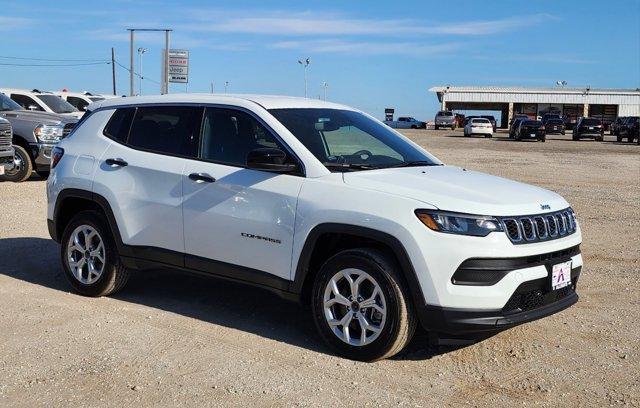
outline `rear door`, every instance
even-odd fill
[[[203,109],[198,107],[182,106],[150,106],[146,107],[118,109],[105,129],[104,135],[114,140],[101,159],[94,181],[94,191],[107,199],[112,208],[124,244],[132,246],[136,252],[131,255],[172,264],[183,265],[184,241],[182,219],[182,174],[188,159],[197,156],[199,130]]]
[[[285,282],[273,276],[289,281],[297,200],[304,178],[300,176],[265,172],[246,168],[246,156],[252,149],[265,147],[278,148],[287,151],[285,147],[261,121],[248,112],[224,108],[206,108],[202,124],[201,149],[199,160],[188,161],[183,171],[185,249],[186,253],[185,262],[187,267],[221,275],[230,275],[237,279],[267,282]],[[290,160],[296,160],[290,155]]]

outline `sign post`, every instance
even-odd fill
[[[189,50],[182,50],[172,49],[169,50],[168,77],[169,82],[178,83],[188,83],[189,75]]]

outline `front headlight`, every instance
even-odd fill
[[[47,143],[58,142],[62,138],[63,134],[63,125],[51,125],[39,124],[34,130],[34,135],[40,142]]]
[[[494,231],[503,231],[502,225],[496,218],[489,216],[485,216],[454,213],[431,210],[417,210],[415,213],[422,223],[432,230],[439,232],[483,237]]]

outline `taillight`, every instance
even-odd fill
[[[64,149],[59,147],[55,147],[52,149],[51,156],[51,169],[55,168],[60,161],[64,154]]]

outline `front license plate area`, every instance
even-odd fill
[[[562,263],[553,265],[552,267],[551,280],[551,286],[552,290],[557,290],[565,287],[571,284],[571,277],[572,261],[567,261]]]

